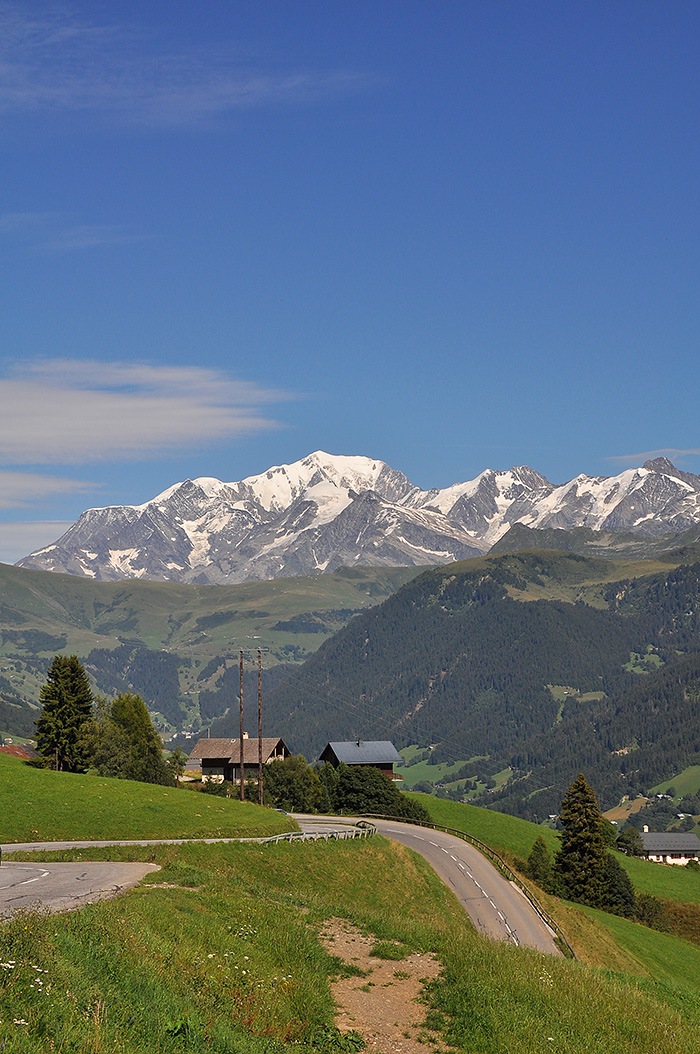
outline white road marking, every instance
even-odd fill
[[[29,884],[33,882],[37,881],[48,876],[51,873],[48,871],[43,871],[42,874],[38,875],[34,878],[28,879],[20,884]]]
[[[8,883],[0,886],[0,889],[6,889],[10,888],[14,885],[22,885],[31,883],[46,877],[50,875],[50,871],[44,870],[42,873],[32,878],[26,879],[16,883],[11,881]],[[34,872],[36,868],[13,868],[13,870],[20,870]]]

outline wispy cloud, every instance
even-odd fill
[[[55,254],[107,245],[123,245],[148,241],[148,235],[136,234],[121,226],[100,224],[94,225],[73,223],[68,215],[54,212],[11,212],[0,215],[0,236],[23,243],[40,254]]]
[[[234,47],[221,44],[215,49],[193,49],[181,54],[154,51],[155,41],[146,41],[123,26],[89,23],[66,7],[39,12],[23,6],[0,4],[0,112],[22,114],[46,111],[102,113],[132,124],[167,127],[197,124],[234,111],[257,106],[306,103],[362,89],[369,79],[362,73],[341,70],[277,69],[259,68],[242,59]]]
[[[97,484],[49,475],[43,475],[38,473],[7,470],[0,470],[0,509],[19,508],[24,507],[49,497],[93,490]]]
[[[604,460],[620,464],[639,465],[645,461],[659,457],[666,457],[673,461],[680,461],[687,457],[700,455],[700,448],[688,448],[684,449],[674,448],[663,448],[639,453],[606,457]]]
[[[59,538],[71,525],[71,521],[49,520],[51,521],[17,521],[9,523],[0,523],[0,563],[13,563],[37,549],[50,544]]]
[[[291,398],[290,394],[233,379],[220,371],[198,367],[158,367],[151,364],[50,359],[16,366],[0,379],[0,456],[6,465],[82,464],[107,458],[124,459],[151,457],[190,445],[231,439],[280,427],[279,423],[260,413],[263,405]]]

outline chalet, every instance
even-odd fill
[[[403,777],[394,773],[393,767],[395,763],[403,762],[403,759],[394,746],[390,741],[368,741],[356,740],[348,742],[329,742],[320,755],[319,760],[323,762],[328,762],[337,768],[341,763],[351,766],[359,766],[376,768],[385,773],[390,780],[401,781]]]
[[[224,738],[204,738],[199,740],[188,758],[188,762],[201,765],[202,781],[223,782],[240,782],[240,739]],[[263,765],[290,756],[290,752],[281,738],[263,737],[261,741]],[[247,774],[254,776],[258,769],[259,761],[259,739],[243,737],[243,764]]]
[[[646,830],[640,835],[644,845],[644,856],[649,860],[671,864],[686,865],[690,860],[700,860],[700,839],[694,834],[671,832],[656,833]]]

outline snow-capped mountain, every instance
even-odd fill
[[[318,451],[293,464],[274,467],[263,474],[228,484],[208,476],[176,484],[141,506],[114,506],[86,511],[61,538],[18,562],[20,566],[84,575],[103,580],[140,577],[157,580],[221,583],[310,574],[356,564],[395,566],[445,563],[484,553],[516,522],[536,529],[588,527],[598,530],[635,532],[650,536],[680,532],[700,522],[700,476],[680,471],[662,457],[613,477],[579,477],[558,487],[527,466],[501,471],[488,469],[469,482],[426,491],[414,486],[402,473],[377,460],[359,456],[335,456]]]

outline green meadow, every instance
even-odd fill
[[[542,835],[551,853],[559,845],[555,831],[521,819],[480,807],[451,801],[423,794],[415,796],[427,809],[434,823],[467,833],[483,842],[508,859],[515,857],[527,859],[537,836]]]
[[[224,843],[111,847],[16,855],[15,859],[114,859],[154,861],[161,867],[135,888],[114,899],[53,917],[40,912],[22,913],[0,925],[0,1040],[7,1054],[59,1051],[78,1054],[192,1054],[203,1051],[249,1054],[329,1054],[360,1049],[359,1037],[336,1030],[330,980],[353,970],[324,950],[318,934],[329,917],[343,917],[374,938],[378,957],[387,946],[436,955],[442,967],[439,978],[425,986],[422,1007],[423,1023],[414,1033],[431,1051],[440,1039],[450,1049],[479,1054],[562,1052],[596,1054],[695,1054],[700,1023],[700,947],[627,921],[546,898],[580,955],[577,962],[487,940],[475,932],[456,900],[421,857],[378,836],[368,841],[291,844]],[[259,834],[290,824],[282,814],[186,791],[36,770],[3,757],[0,798],[6,823],[30,805],[47,818],[59,802],[74,811],[48,823],[51,839],[67,833],[82,839],[101,824],[115,837],[163,837],[217,832]],[[510,857],[526,855],[538,832],[553,841],[553,832],[490,811],[430,798],[427,802],[437,822],[467,831]]]
[[[700,789],[700,765],[694,765],[687,768],[672,779],[666,780],[654,787],[650,789],[649,794],[663,793],[667,793],[670,786],[675,790],[675,797],[678,799],[686,795],[696,795]]]
[[[252,804],[196,792],[182,787],[178,789],[90,775],[79,775],[32,768],[13,756],[0,754],[0,843],[71,840],[91,840],[161,838],[240,837],[251,835],[270,835],[297,828],[294,822],[279,812]]]
[[[442,965],[441,976],[425,992],[423,1037],[431,1050],[438,1035],[453,1049],[481,1054],[557,1052],[603,1054],[695,1052],[700,1021],[700,992],[681,975],[679,982],[616,973],[486,940],[475,933],[455,900],[422,859],[378,837],[366,842],[259,845],[227,844],[111,848],[110,856],[154,860],[162,867],[133,890],[116,899],[61,916],[22,915],[4,926],[0,935],[2,964],[0,968],[0,1032],[6,1051],[155,1052],[319,1052],[357,1049],[334,1030],[329,979],[348,970],[322,948],[318,935],[323,922],[334,915],[347,919],[381,942],[398,942],[408,949],[436,954]]]

